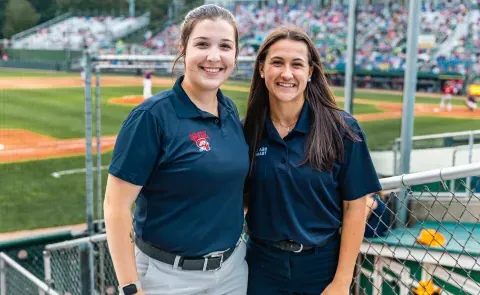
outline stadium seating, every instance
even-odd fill
[[[113,17],[109,16],[103,17],[71,17],[65,20],[45,28],[39,29],[36,33],[28,35],[15,41],[12,45],[13,48],[26,49],[38,49],[61,50],[68,48],[75,50],[80,50],[84,48],[85,42],[91,49],[98,49],[106,47],[113,41],[123,37],[149,24],[149,16],[145,15],[136,18],[124,17]]]
[[[346,66],[346,45],[348,14],[348,6],[335,5],[319,10],[304,6],[292,6],[268,7],[260,9],[252,5],[238,5],[234,14],[238,22],[241,41],[240,55],[247,56],[255,55],[257,49],[270,30],[282,25],[295,25],[305,30],[315,42],[326,68],[343,70]],[[452,72],[464,74],[471,65],[477,61],[480,50],[480,21],[478,16],[479,10],[469,9],[468,3],[461,0],[452,0],[435,7],[428,5],[422,5],[421,25],[420,32],[421,36],[431,40],[429,44],[419,44],[419,62],[420,70],[437,73]],[[356,64],[358,69],[371,70],[404,70],[406,63],[405,58],[407,26],[408,21],[407,8],[396,4],[390,6],[376,5],[359,5],[357,27],[357,47]],[[143,54],[175,54],[177,46],[174,46],[180,32],[178,24],[172,24],[164,30],[146,41]],[[464,46],[474,50],[478,55],[458,53],[467,51]],[[468,39],[468,44],[461,42]],[[467,30],[471,34],[466,36]]]

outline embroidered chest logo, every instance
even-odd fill
[[[257,151],[255,155],[258,156],[265,156],[267,153],[267,147],[260,147]]]
[[[207,131],[199,131],[201,132],[197,132],[189,134],[189,138],[196,144],[199,149],[199,151],[210,151],[209,137],[206,132]]]

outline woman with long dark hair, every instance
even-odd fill
[[[294,27],[282,27],[269,34],[258,52],[249,98],[244,130],[249,149],[251,164],[246,189],[247,221],[250,237],[247,247],[247,261],[249,265],[248,295],[299,294],[348,295],[355,264],[365,229],[365,196],[381,188],[366,145],[365,136],[355,119],[337,106],[321,67],[320,58],[312,41],[303,31]]]

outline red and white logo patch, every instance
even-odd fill
[[[210,151],[209,137],[206,132],[207,131],[199,131],[201,132],[197,132],[189,134],[189,138],[196,144],[199,149],[199,151]]]

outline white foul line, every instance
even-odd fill
[[[51,173],[51,176],[55,178],[60,178],[64,175],[68,175],[80,173],[84,173],[86,172],[86,168],[82,168],[80,169],[76,169],[59,171]],[[100,170],[104,170],[108,168],[110,166],[102,166],[101,165]],[[93,167],[93,171],[95,171],[98,169],[95,167]]]

